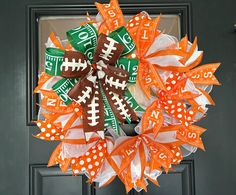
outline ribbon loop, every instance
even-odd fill
[[[128,71],[129,73],[128,83],[134,84],[135,82],[136,84],[136,81],[138,69],[139,60],[138,59],[130,58],[119,58],[117,61],[115,66],[124,70]]]
[[[109,34],[109,37],[113,38],[115,40],[119,43],[123,45],[124,47],[124,49],[121,55],[122,56],[128,55],[128,54],[132,53],[135,49],[135,45],[133,41],[131,36],[130,36],[128,32],[124,26],[123,26],[121,27],[120,27],[114,31]]]
[[[111,91],[120,95],[124,95],[123,94],[127,87],[128,77],[129,73],[126,71],[122,69],[111,66],[107,66],[109,67],[105,70],[104,70],[106,74],[104,79],[104,83],[105,83],[107,88]]]
[[[77,27],[79,28],[72,29],[67,32],[67,37],[70,43],[73,47],[75,49],[83,53],[87,56],[89,60],[92,60],[94,53],[95,48],[97,44],[97,40],[98,34],[96,28],[91,24],[86,24],[82,26]]]
[[[98,38],[98,43],[93,59],[94,63],[96,63],[100,61],[100,60],[104,62],[104,64],[108,65],[112,65],[114,66],[116,62],[122,53],[124,49],[124,46],[119,43],[115,40],[109,37],[104,34],[100,34]]]
[[[82,76],[87,74],[90,70],[90,63],[87,58],[83,53],[74,51],[65,51],[63,62],[61,66],[61,76],[67,78],[78,78]]]

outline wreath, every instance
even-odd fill
[[[204,150],[204,146],[200,136],[206,129],[193,124],[205,116],[208,109],[206,105],[215,105],[209,94],[213,85],[220,85],[214,74],[220,63],[207,64],[199,66],[204,52],[198,50],[196,37],[191,44],[186,36],[179,41],[174,37],[163,33],[157,29],[160,17],[153,19],[144,11],[134,16],[126,23],[117,0],[112,0],[109,4],[95,3],[99,13],[94,19],[87,14],[87,21],[83,23],[77,28],[67,31],[67,40],[62,40],[52,32],[49,37],[46,45],[44,70],[39,74],[39,80],[34,92],[40,95],[40,107],[36,123],[41,131],[34,137],[49,141],[60,141],[50,158],[47,166],[59,165],[62,171],[72,170],[73,175],[86,174],[90,183],[97,182],[99,187],[107,185],[117,176],[124,183],[127,193],[133,188],[138,191],[145,190],[149,180],[158,186],[157,178],[163,171],[167,172],[182,161],[184,157],[194,152],[199,148]],[[127,137],[122,124],[137,124],[133,130],[136,135]]]

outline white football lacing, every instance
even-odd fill
[[[102,48],[102,52],[103,53],[99,54],[99,58],[100,57],[108,61],[111,57],[112,59],[112,57],[114,53],[112,51],[118,50],[117,49],[114,45],[116,44],[114,43],[118,43],[116,41],[109,37],[107,37],[107,39],[109,42],[109,44],[105,43],[104,44],[104,45],[106,49],[107,50],[103,49]]]
[[[99,108],[99,103],[96,101],[99,101],[99,96],[98,98],[99,92],[97,91],[98,87],[97,85],[96,88],[95,86],[96,90],[93,98],[91,102],[88,106],[90,109],[89,111],[88,109],[88,114],[90,114],[92,115],[87,117],[87,119],[91,122],[87,123],[91,126],[95,126],[99,123],[98,120],[100,118],[98,114],[99,112],[98,106]]]
[[[64,67],[64,71],[68,71],[70,67],[72,70],[73,71],[79,71],[81,69],[82,69],[81,71],[83,71],[87,66],[87,62],[85,59],[83,63],[81,59],[77,59],[79,60],[77,61],[73,58],[71,62],[67,59],[69,58],[65,58],[64,61],[61,66],[61,70],[63,70]]]
[[[119,82],[121,81],[118,79],[117,78],[114,82],[114,77],[107,78],[109,77],[107,75],[105,78],[105,82],[109,84],[111,88],[112,87],[115,87],[116,89],[121,88],[123,91],[125,89],[126,85],[126,81]]]
[[[91,91],[92,93],[92,88],[87,86],[86,87],[85,86],[86,90],[83,90],[82,93],[83,95],[82,96],[78,96],[78,100],[76,102],[80,104],[83,102],[85,105],[86,101],[86,97],[88,100],[90,97]]]
[[[125,100],[119,98],[118,94],[111,92],[108,93],[111,95],[113,95],[112,100],[114,101],[114,105],[118,106],[117,109],[119,112],[120,110],[120,115],[124,116],[123,117],[123,119],[130,118],[131,116],[132,115],[128,114],[128,109],[124,108],[126,107],[126,103],[122,102]]]

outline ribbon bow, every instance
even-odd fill
[[[162,110],[170,116],[176,121],[171,121],[171,123],[181,123],[178,125],[177,138],[199,148],[204,149],[200,136],[204,131],[196,126],[191,126],[191,124],[194,120],[195,116],[199,110],[199,107],[193,106],[187,109],[186,101],[192,100],[202,94],[196,94],[189,91],[185,90],[186,83],[188,78],[182,73],[176,72],[172,72],[166,81],[166,91],[160,90],[157,93],[158,99],[153,102],[147,109],[143,116],[142,131],[146,131],[152,128],[155,137],[157,136],[159,131],[164,123],[164,118]]]
[[[123,96],[127,88],[127,84],[129,80],[129,72],[116,65],[119,58],[133,51],[135,46],[133,44],[131,37],[127,38],[129,36],[124,27],[122,27],[113,32],[108,36],[104,34],[99,35],[98,40],[96,29],[90,24],[85,24],[85,25],[67,32],[68,38],[71,44],[77,51],[64,51],[63,61],[60,67],[61,74],[64,78],[58,82],[52,87],[66,104],[70,104],[73,100],[83,107],[83,127],[85,132],[102,131],[104,130],[104,120],[105,122],[104,113],[106,108],[109,107],[110,117],[116,118],[122,123],[126,121],[129,122],[139,120],[134,111],[131,107],[125,100]],[[131,63],[138,63],[137,59],[121,58],[123,60],[127,60]],[[125,34],[126,39],[124,40],[120,39],[119,33]],[[80,77],[79,81],[76,80]]]
[[[152,133],[149,132],[141,135],[136,136],[122,142],[113,149],[111,156],[122,156],[119,172],[117,174],[125,185],[127,193],[134,187],[137,189],[144,189],[146,192],[146,183],[145,178],[147,178],[155,184],[158,185],[156,178],[154,175],[163,169],[167,172],[171,168],[171,164],[177,164],[181,161],[182,157],[182,153],[179,147],[171,144],[161,144],[156,142],[152,137]]]
[[[85,144],[83,140],[79,139],[76,140],[64,139],[63,142],[58,145],[51,156],[49,162],[48,161],[48,166],[52,166],[56,164],[59,164],[63,172],[66,172],[68,169],[70,165],[71,167],[74,175],[78,175],[79,173],[87,171],[87,172],[89,176],[89,181],[92,183],[96,177],[103,165],[104,160],[106,159],[108,155],[107,148],[107,143],[112,143],[110,139],[106,137],[106,138],[102,140],[97,137],[90,139],[88,143],[93,145],[92,147],[87,150],[79,157],[67,158],[63,158],[63,143],[77,144],[81,144],[81,145]]]

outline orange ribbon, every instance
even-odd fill
[[[151,128],[153,129],[154,137],[158,136],[158,133],[164,122],[164,118],[161,110],[164,109],[167,114],[180,121],[182,125],[188,127],[190,122],[192,122],[197,110],[189,109],[187,111],[185,103],[184,104],[183,100],[193,99],[200,95],[194,94],[190,92],[184,90],[186,79],[182,73],[172,72],[168,79],[166,81],[166,91],[161,90],[157,91],[158,99],[153,101],[153,102],[146,110],[143,116],[142,128],[142,132],[144,132]]]
[[[65,172],[66,172],[70,165],[71,161],[71,159],[67,158],[63,159],[61,153],[62,155],[62,143],[60,143],[53,152],[48,162],[48,167],[53,166],[57,164],[59,164],[62,171]]]
[[[147,134],[144,134],[129,138],[120,143],[112,152],[110,155],[113,156],[122,156],[120,167],[117,174],[122,180],[126,187],[127,192],[132,189],[134,185],[145,190],[146,190],[146,185],[144,177],[147,177],[144,173],[145,167],[149,165],[151,173],[154,170],[161,170],[163,167],[167,172],[171,166],[173,155],[170,148],[166,145],[160,144],[151,139]],[[131,177],[131,163],[136,155],[139,151],[139,156],[141,168],[141,175],[139,179],[134,183]],[[147,157],[145,153],[144,147],[148,148],[149,157],[147,162]],[[159,183],[153,182],[157,185]]]
[[[43,97],[41,101],[40,105],[44,110],[55,113],[67,114],[70,113],[75,112],[79,115],[77,116],[81,116],[82,112],[82,108],[81,107],[78,103],[74,102],[67,106],[54,91],[47,91],[41,90],[41,95],[42,93]]]
[[[145,55],[152,44],[154,40],[159,33],[157,30],[158,25],[160,20],[160,17],[155,18],[157,19],[152,20],[145,12],[141,12],[141,13],[132,18],[127,25],[127,29],[136,44],[137,53],[137,57],[140,61],[138,68],[138,77],[137,77],[139,84],[146,96],[150,99],[150,93],[151,87],[155,86],[161,88],[159,89],[165,90],[165,87],[163,82],[158,72],[153,65],[147,61],[148,56]]]
[[[104,160],[106,159],[113,169],[117,171],[118,169],[117,165],[107,152],[107,142],[109,141],[114,142],[108,137],[102,139],[98,137],[94,137],[87,141],[87,142],[83,139],[77,139],[73,140],[69,139],[63,139],[63,141],[57,147],[52,154],[48,163],[48,166],[52,166],[56,164],[59,164],[61,169],[65,172],[69,167],[70,166],[71,166],[73,174],[77,175],[81,172],[87,171],[86,172],[88,173],[89,177],[89,182],[92,183],[97,176],[100,170],[103,166]],[[84,154],[77,158],[62,158],[62,143],[67,143],[74,144],[86,144],[93,143],[96,142],[92,147],[87,150]],[[115,176],[109,179],[104,185],[108,185],[115,177]]]
[[[201,65],[201,66],[191,70],[185,74],[187,75],[185,76],[189,77],[194,84],[209,85],[220,85],[219,81],[218,81],[214,75],[214,73],[217,69],[219,67],[220,63],[213,63],[215,64],[211,64]]]
[[[116,30],[117,28],[121,26],[125,26],[125,20],[121,9],[117,0],[111,0],[109,4],[102,4],[95,2],[95,4],[104,21],[103,25],[102,23],[102,28],[103,30],[100,29],[99,31],[100,33],[105,31],[105,34],[107,34],[107,30],[109,30],[109,32]]]
[[[69,42],[68,42],[66,46],[64,48],[63,45],[61,43],[60,39],[56,36],[54,32],[51,32],[50,36],[49,37],[52,42],[56,48],[63,50],[72,50],[72,47]]]

